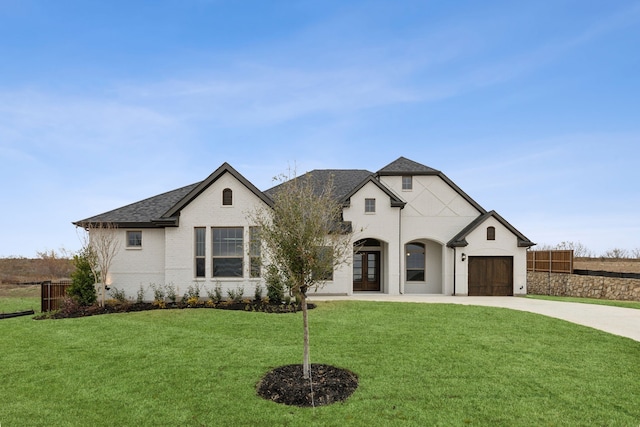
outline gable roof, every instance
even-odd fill
[[[424,165],[403,157],[400,157],[377,172],[377,176],[413,175],[437,175],[441,172],[439,171]]]
[[[482,214],[469,224],[459,233],[447,243],[447,247],[464,247],[468,245],[466,238],[469,234],[488,219],[492,217],[497,220],[517,237],[518,241],[518,247],[530,247],[536,244],[532,242],[516,229],[496,212],[493,210]]]
[[[226,162],[204,180],[198,184],[187,194],[166,212],[162,216],[163,219],[170,219],[178,215],[180,211],[190,203],[211,185],[227,172],[239,181],[254,194],[270,207],[274,202]]]
[[[268,205],[272,205],[272,200],[259,190],[226,162],[203,181],[133,203],[89,218],[74,222],[76,226],[86,227],[92,224],[112,223],[125,228],[150,228],[170,226],[177,226],[180,212],[187,205],[224,174],[228,173],[232,175],[258,197]]]
[[[488,212],[483,207],[474,200],[465,192],[452,181],[442,172],[411,160],[404,157],[399,157],[398,159],[379,170],[376,174],[376,176],[404,176],[408,175],[437,176],[439,177],[456,192],[461,196],[481,214]]]
[[[371,175],[366,178],[348,193],[344,198],[343,202],[345,206],[349,206],[350,202],[350,198],[368,183],[372,183],[375,185],[389,197],[391,202],[391,207],[398,207],[403,208],[407,204],[380,182],[374,175]]]

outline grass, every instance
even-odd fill
[[[569,297],[554,296],[542,295],[532,295],[530,294],[526,296],[527,298],[547,300],[566,302],[570,302],[590,304],[622,307],[627,308],[640,309],[640,301],[628,301],[610,300],[589,298]]]
[[[535,314],[498,308],[437,304],[385,303],[342,301],[321,303],[310,314],[312,363],[326,363],[352,370],[360,377],[360,388],[344,403],[314,409],[282,406],[259,398],[254,390],[258,380],[272,367],[301,362],[301,313],[280,315],[203,309],[151,311],[73,319],[33,321],[28,317],[0,320],[2,378],[0,416],[1,426],[118,425],[208,425],[302,426],[509,425],[577,426],[582,425],[637,426],[640,422],[640,342]]]

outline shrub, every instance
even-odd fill
[[[112,287],[109,292],[112,298],[118,302],[119,303],[126,303],[127,301],[126,297],[125,292],[124,290],[120,290],[116,287]]]
[[[200,297],[200,284],[196,283],[188,286],[187,290],[181,299],[187,303],[189,299],[193,300],[198,301]]]
[[[284,298],[285,280],[278,270],[276,266],[270,265],[266,268],[265,277],[266,284],[267,290],[267,294],[269,301],[273,304],[281,304]]]
[[[145,290],[142,284],[140,286],[137,292],[137,296],[136,303],[140,304],[144,302],[144,294]]]
[[[222,295],[222,290],[220,284],[216,284],[216,286],[212,289],[214,290],[207,289],[207,295],[210,301],[214,304],[221,302],[223,298]]]
[[[91,248],[86,248],[72,258],[75,269],[71,274],[72,282],[71,286],[67,289],[67,294],[77,302],[81,306],[89,306],[94,304],[97,300],[97,295],[95,287],[96,278],[91,269],[88,252]]]
[[[262,300],[263,294],[263,289],[261,285],[259,284],[257,285],[256,286],[254,295],[254,299],[256,302],[260,302]]]
[[[167,284],[169,285],[165,285],[166,293],[167,298],[174,304],[176,303],[177,297],[177,293],[175,288],[173,284]]]
[[[244,288],[239,286],[236,290],[230,289],[227,290],[228,299],[235,303],[241,302],[243,298],[244,292]]]

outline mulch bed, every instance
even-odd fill
[[[216,303],[209,301],[203,302],[201,301],[195,304],[187,304],[179,302],[175,303],[168,303],[163,306],[157,304],[144,302],[140,303],[125,302],[121,303],[107,303],[103,306],[96,305],[88,306],[64,306],[59,310],[55,312],[43,313],[33,318],[37,320],[48,319],[76,318],[104,314],[134,312],[163,309],[213,309],[236,310],[254,312],[277,313],[294,313],[300,311],[301,307],[295,304],[271,304],[262,302],[250,301],[242,302],[224,301]],[[316,307],[314,303],[307,303],[307,308],[312,309]]]
[[[358,378],[356,374],[345,369],[323,364],[311,364],[311,381],[303,379],[303,365],[288,365],[276,368],[266,374],[257,385],[257,391],[258,395],[268,400],[283,404],[302,407],[322,406],[346,400],[358,388]]]

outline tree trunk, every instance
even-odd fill
[[[301,291],[301,301],[303,317],[304,337],[304,341],[303,345],[304,349],[303,362],[303,379],[310,379],[310,367],[309,344],[309,331],[308,318],[307,301],[305,293]]]

